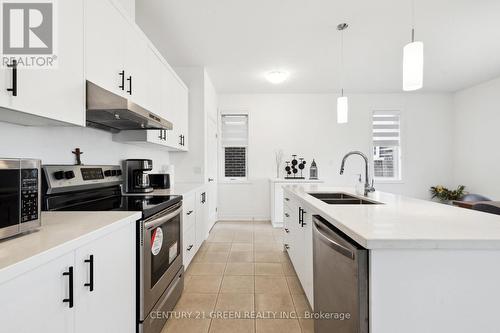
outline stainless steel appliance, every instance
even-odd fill
[[[151,187],[155,189],[170,189],[170,175],[168,174],[149,174],[149,179]]]
[[[170,130],[174,127],[171,122],[147,110],[128,99],[113,93],[89,81],[86,81],[86,119],[87,125],[97,128],[113,132],[118,132],[122,130],[138,130],[151,129]],[[126,79],[128,83],[128,88],[125,88],[125,73],[123,70],[120,74],[122,81],[120,88],[124,90],[127,89],[127,94],[132,95],[132,77],[130,76]]]
[[[142,215],[141,219],[137,221],[137,241],[136,245],[137,257],[137,331],[141,333],[160,333],[168,317],[156,314],[171,311],[177,302],[183,290],[184,278],[184,269],[182,265],[182,197],[173,195],[158,196],[150,195],[122,195],[121,184],[124,179],[119,166],[97,166],[51,165],[43,166],[44,180],[43,189],[46,194],[44,198],[44,209],[56,211],[140,211]]]
[[[145,193],[152,192],[154,189],[150,185],[149,174],[148,176],[147,171],[151,171],[153,167],[152,160],[146,159],[128,159],[124,161],[125,178],[124,191],[127,193]]]
[[[333,332],[346,333],[368,333],[369,329],[368,298],[368,251],[356,243],[319,216],[313,216],[314,292],[314,313],[323,313],[334,314],[335,318],[327,319],[315,319],[315,333],[329,333]]]
[[[40,204],[40,161],[32,159],[0,159],[0,239],[6,238],[21,233],[40,227],[41,223]]]

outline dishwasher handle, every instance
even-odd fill
[[[331,248],[337,252],[350,259],[353,260],[355,259],[355,252],[350,249],[341,245],[333,240],[325,234],[323,225],[314,219],[313,222],[315,232],[319,235],[322,240]]]

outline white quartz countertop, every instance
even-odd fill
[[[42,225],[38,230],[0,241],[0,283],[32,269],[38,265],[47,262],[73,250],[87,243],[119,228],[129,223],[134,223],[142,217],[141,212],[131,212],[113,211],[111,212],[42,212]]]
[[[174,186],[169,189],[156,189],[152,192],[146,193],[149,195],[186,195],[204,186],[206,184],[200,183],[175,183]],[[125,195],[144,195],[144,193],[135,194],[131,193],[129,193]]]
[[[314,214],[318,214],[353,239],[362,246],[369,249],[419,249],[500,249],[500,216],[418,199],[377,191],[368,195],[368,199],[384,203],[380,205],[330,205],[308,194],[314,192],[342,192],[356,196],[354,189],[350,188],[327,187],[320,185],[284,185],[285,193],[291,194],[311,208]]]

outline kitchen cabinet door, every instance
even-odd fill
[[[135,256],[135,223],[126,226],[92,242],[78,249],[75,257],[77,272],[76,270],[75,288],[76,298],[78,302],[75,321],[75,333],[101,332],[105,333],[110,332],[131,333],[135,332],[136,285]]]
[[[182,146],[179,148],[184,151],[188,151],[189,143],[189,94],[188,90],[184,85],[179,82],[177,87],[178,101],[178,124],[180,135],[182,135]]]
[[[122,96],[126,96],[126,76],[131,74],[123,72],[125,69],[124,63],[125,45],[125,33],[128,23],[125,18],[110,0],[85,0],[85,61],[86,79],[114,93]]]
[[[75,271],[75,258],[73,252],[40,266],[0,285],[1,300],[0,305],[1,332],[29,333],[38,332],[63,333],[74,333],[74,321],[75,311],[79,304],[75,298],[74,308],[69,308],[69,303],[62,301],[69,298],[69,277],[62,274],[68,272],[70,267],[73,267],[73,275]]]
[[[126,79],[125,88],[126,96],[137,104],[148,110],[152,111],[153,106],[151,88],[151,74],[148,70],[150,65],[148,62],[152,60],[151,51],[146,38],[140,31],[138,27],[134,24],[128,22],[124,29],[125,35],[125,73]]]
[[[58,27],[54,32],[58,47],[54,49],[57,60],[56,68],[28,68],[18,65],[17,72],[17,96],[12,96],[11,92],[5,91],[12,86],[12,68],[3,69],[1,73],[4,86],[0,93],[2,106],[34,115],[81,126],[85,125],[84,80],[84,55],[83,0],[68,0],[59,2],[54,14],[57,15]]]
[[[207,227],[208,219],[208,206],[207,202],[208,198],[205,190],[197,192],[196,199],[197,199],[196,206],[196,244],[198,248],[202,245],[206,238],[208,233],[208,225]]]
[[[195,254],[197,249],[196,244],[196,234],[195,227],[193,224],[193,226],[189,228],[190,229],[184,231],[183,236],[183,244],[182,242],[183,250],[183,259],[184,269],[187,269],[193,258]]]
[[[182,116],[179,107],[179,83],[172,70],[167,67],[165,72],[164,72],[162,89],[163,91],[162,105],[168,117],[167,119],[173,123],[173,129],[167,133],[167,145],[179,151],[182,146],[180,137],[182,132]]]
[[[149,80],[148,84],[149,84],[151,103],[151,111],[161,117],[170,121],[169,117],[170,115],[167,108],[163,105],[162,100],[164,97],[164,91],[163,87],[164,77],[168,74],[168,70],[162,61],[161,56],[157,54],[155,50],[150,46],[148,48],[148,53],[147,68]]]
[[[303,266],[301,283],[307,298],[312,308],[314,305],[313,296],[314,292],[313,287],[313,248],[312,215],[308,207],[303,207],[304,211],[304,226],[300,228],[303,235]]]

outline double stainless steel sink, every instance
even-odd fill
[[[340,192],[331,192],[329,193],[310,193],[308,194],[328,204],[337,205],[371,205],[382,204],[382,203],[370,200],[344,193]]]

